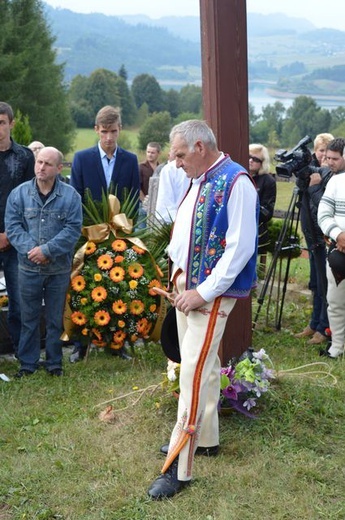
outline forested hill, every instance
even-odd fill
[[[76,13],[66,9],[54,9],[46,4],[47,17],[51,25],[52,32],[56,37],[56,43],[60,61],[65,62],[65,75],[68,82],[77,74],[88,75],[97,68],[103,68],[117,72],[124,63],[130,79],[141,73],[149,73],[161,79],[172,78],[186,80],[186,70],[195,68],[200,72],[200,43],[186,40],[172,34],[165,27],[157,27],[141,24],[134,26],[127,23],[121,18],[94,13],[90,14],[84,14]],[[191,77],[190,81],[196,79]]]
[[[139,74],[146,73],[155,76],[162,85],[177,87],[189,83],[201,84],[200,22],[198,17],[166,17],[156,20],[143,15],[117,17],[94,13],[90,14],[80,14],[67,9],[53,8],[44,4],[53,35],[55,35],[59,62],[65,62],[65,77],[68,82],[78,74],[88,76],[97,68],[102,68],[117,72],[124,64],[130,81]],[[345,32],[331,29],[316,29],[308,20],[290,17],[280,14],[267,15],[248,13],[248,65],[250,82],[270,82],[280,89],[303,93],[326,93],[331,90],[335,94],[345,95]]]

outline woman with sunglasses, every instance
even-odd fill
[[[276,182],[274,176],[269,172],[270,168],[270,161],[268,149],[261,144],[249,144],[249,172],[255,183],[260,201],[259,228],[259,245],[258,252],[260,256],[260,270],[264,275],[266,260],[266,254],[268,246],[268,222],[272,219],[276,200]]]

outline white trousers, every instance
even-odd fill
[[[187,316],[176,309],[179,340],[181,356],[180,383],[180,394],[178,404],[177,420],[171,436],[165,471],[178,455],[178,480],[191,480],[194,454],[198,445],[205,447],[215,446],[219,444],[218,404],[220,393],[220,360],[218,356],[219,345],[222,338],[228,317],[236,302],[236,299],[221,297],[199,309],[191,312]],[[180,294],[185,288],[185,273],[181,273],[175,282],[176,289]]]
[[[331,270],[327,261],[327,281],[328,279],[327,298],[328,306],[327,311],[332,337],[332,343],[329,352],[334,358],[344,353],[345,329],[345,280],[341,281],[338,286],[337,286]]]

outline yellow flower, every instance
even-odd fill
[[[87,243],[85,251],[85,255],[90,255],[95,252],[97,248],[95,243],[91,241]]]
[[[107,292],[105,288],[103,287],[99,286],[95,288],[94,288],[91,293],[91,296],[94,301],[99,302],[104,301],[107,297]]]
[[[71,314],[71,318],[72,322],[79,326],[83,325],[87,323],[87,319],[85,315],[81,312],[80,311],[76,311]]]
[[[149,308],[150,312],[152,312],[152,313],[156,311],[157,306],[155,304],[151,304]]]
[[[130,313],[135,315],[139,315],[143,312],[145,307],[144,306],[143,302],[140,300],[133,300],[130,305]]]
[[[82,275],[78,275],[74,277],[71,282],[72,287],[76,292],[80,292],[81,291],[85,288],[86,284],[84,277]]]
[[[115,314],[121,314],[125,313],[127,309],[127,305],[122,300],[118,300],[114,302],[112,306],[112,310],[113,310]]]
[[[118,350],[122,348],[123,344],[119,344],[112,342],[110,344],[110,348],[114,350]]]
[[[128,267],[128,271],[129,275],[133,278],[139,278],[143,275],[144,271],[144,270],[141,264],[137,263],[133,263]]]
[[[97,259],[97,264],[100,269],[104,270],[108,270],[112,267],[113,263],[113,260],[110,255],[106,254],[102,255]]]
[[[117,239],[113,241],[112,245],[112,249],[115,251],[125,251],[127,248],[126,242],[125,241],[120,239]]]
[[[101,273],[95,273],[94,276],[94,281],[98,282],[102,280],[102,276]]]
[[[131,289],[133,290],[137,287],[138,283],[136,280],[131,280],[129,283],[130,290]]]
[[[83,329],[82,329],[81,333],[83,334],[81,335],[87,336],[89,331],[89,329],[85,328]]]
[[[80,301],[81,305],[86,305],[88,301],[89,300],[85,297],[81,298]]]
[[[108,312],[103,310],[99,310],[101,311],[97,311],[94,316],[94,320],[97,325],[103,326],[107,325],[110,321],[110,316]]]
[[[120,266],[116,266],[110,270],[109,275],[110,279],[115,282],[121,282],[124,278],[125,274],[125,270],[121,267]]]
[[[118,323],[118,327],[123,328],[126,326],[126,322],[122,320],[119,320]]]

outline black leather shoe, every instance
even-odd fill
[[[335,360],[340,358],[342,355],[342,354],[338,356],[332,356],[327,349],[323,349],[319,351],[319,355],[331,359]]]
[[[63,375],[63,370],[60,368],[54,368],[56,369],[48,370],[48,372],[51,376],[55,376],[59,377]]]
[[[21,369],[13,376],[16,378],[22,378],[28,376],[30,376],[34,374],[34,372],[28,370],[22,369]]]
[[[164,499],[171,498],[180,491],[184,488],[190,484],[190,480],[188,481],[181,481],[177,479],[177,475],[178,459],[176,459],[168,469],[165,474],[160,475],[151,485],[148,491],[149,497],[154,500],[160,500]]]
[[[216,446],[210,447],[203,447],[199,446],[196,451],[195,455],[200,455],[209,456],[209,457],[218,455],[219,450],[219,446],[217,444]],[[160,451],[162,454],[167,455],[168,454],[169,444],[164,444],[166,445],[161,446]]]

